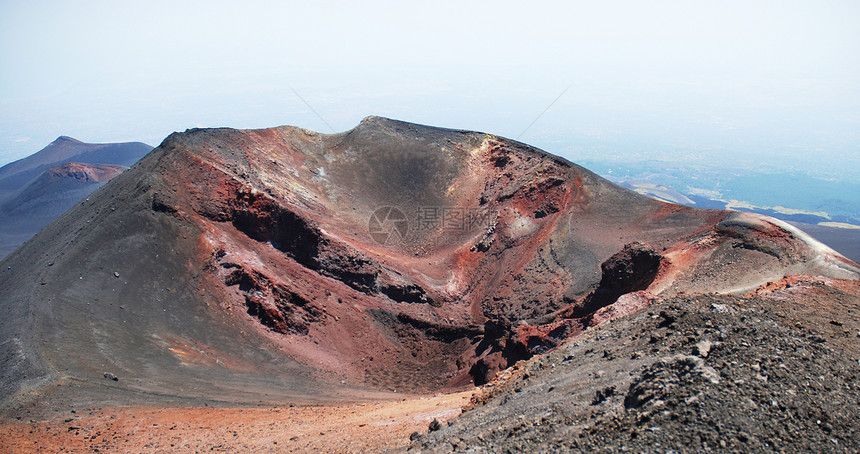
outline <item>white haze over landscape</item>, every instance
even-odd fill
[[[0,0],[0,165],[36,152],[61,134],[89,142],[142,141],[157,146],[169,133],[195,127],[259,128],[290,124],[324,132],[353,128],[365,115],[379,115],[431,125],[484,131],[520,140],[573,160],[658,160],[702,165],[799,170],[826,179],[853,180],[860,167],[860,1],[772,1],[408,2],[120,1],[90,2]],[[293,92],[293,88],[322,117],[323,121]]]

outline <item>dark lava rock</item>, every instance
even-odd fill
[[[442,427],[441,423],[436,419],[434,418],[430,423],[428,428],[430,432],[434,432],[440,430]]]

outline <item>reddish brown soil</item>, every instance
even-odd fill
[[[126,169],[122,166],[102,164],[65,163],[50,168],[46,170],[46,174],[52,177],[68,177],[87,182],[105,182],[118,175]]]
[[[469,402],[472,391],[407,398],[395,401],[311,407],[238,408],[128,407],[109,407],[60,412],[45,420],[29,421],[0,420],[0,451],[7,453],[50,452],[84,453],[99,452],[238,452],[255,453],[278,452],[318,452],[341,453],[378,452],[407,446],[412,432],[426,433],[434,418],[443,423],[459,414],[462,406]]]

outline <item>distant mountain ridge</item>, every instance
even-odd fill
[[[114,143],[86,143],[67,136],[60,136],[46,147],[34,154],[0,167],[0,201],[10,198],[15,193],[23,188],[48,168],[55,165],[72,162],[87,164],[108,164],[129,167],[150,151],[154,147],[140,142]]]
[[[128,168],[124,166],[101,164],[66,163],[50,167],[14,197],[0,204],[0,212],[7,216],[20,216],[27,220],[36,221],[43,218],[52,220],[76,202],[82,199],[115,176]]]
[[[153,147],[140,142],[91,144],[66,136],[61,136],[35,154],[0,167],[0,257],[5,256],[65,211],[146,155]]]

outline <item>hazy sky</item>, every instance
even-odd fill
[[[700,161],[720,165],[774,162],[788,167],[809,165],[850,176],[860,173],[860,11],[859,1],[738,1],[438,2],[419,4],[411,2],[121,1],[0,1],[0,165],[39,150],[61,134],[92,142],[139,140],[156,145],[171,132],[196,126],[254,128],[291,124],[323,132],[348,130],[369,114],[441,126],[480,130],[522,140],[573,160],[598,157],[632,159],[655,158]],[[523,135],[523,131],[569,86],[569,90]],[[291,86],[326,120],[321,120],[293,93]]]

